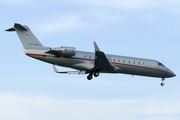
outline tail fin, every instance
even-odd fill
[[[14,27],[6,30],[7,31],[16,31],[21,41],[21,42],[23,45],[25,49],[40,49],[45,47],[40,43],[40,42],[31,31],[27,26],[23,26],[23,25],[16,23],[15,23]]]

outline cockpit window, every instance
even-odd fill
[[[159,66],[165,66],[161,63],[158,63]]]

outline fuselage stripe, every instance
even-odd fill
[[[161,70],[147,67],[139,66],[135,65],[125,64],[121,63],[111,62],[112,64],[116,64],[120,65],[129,66],[140,68],[148,69],[152,70],[159,71],[167,73],[170,73],[167,71]],[[90,61],[94,61],[94,59],[89,59],[81,58],[73,57],[69,57],[61,56],[61,58],[67,58],[72,59],[85,60]],[[26,55],[35,56],[45,56],[47,55],[41,54],[36,54],[26,53]]]
[[[26,53],[26,55],[35,56],[45,56],[47,55],[41,54],[36,54]]]
[[[133,65],[120,63],[112,62],[111,63],[113,64],[117,64],[126,66],[130,66],[140,68],[148,69],[158,71],[165,72],[166,73],[170,73],[167,71],[157,69],[151,68],[140,66]],[[92,59],[87,59],[74,57],[66,57],[62,56],[61,58],[66,58],[77,59],[82,60],[95,61]]]

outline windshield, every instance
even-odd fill
[[[158,65],[161,66],[165,66],[163,64],[159,62]]]

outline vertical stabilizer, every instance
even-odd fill
[[[7,31],[16,31],[21,41],[21,42],[23,45],[25,49],[39,49],[44,48],[44,47],[36,37],[27,26],[24,26],[20,24],[15,23],[14,27],[6,30]]]

